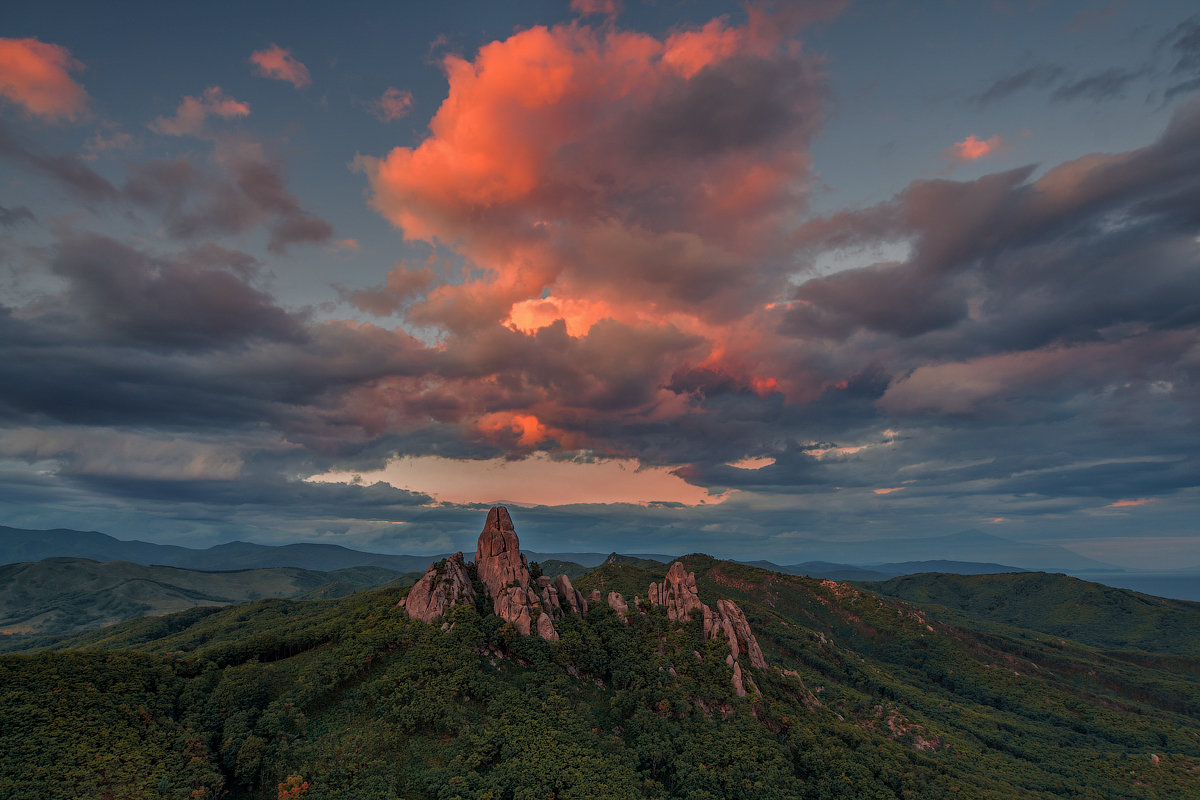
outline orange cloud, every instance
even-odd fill
[[[643,33],[575,24],[532,28],[483,46],[472,60],[451,54],[442,60],[450,89],[430,123],[430,135],[416,147],[397,147],[382,158],[361,157],[356,164],[369,178],[374,206],[410,239],[449,246],[465,258],[464,279],[439,287],[409,313],[422,324],[446,327],[509,324],[522,331],[534,331],[552,306],[567,311],[605,303],[614,318],[633,322],[683,312],[711,324],[740,317],[783,286],[783,271],[750,266],[787,251],[787,227],[804,208],[810,165],[806,146],[820,123],[823,101],[818,67],[787,44],[788,27],[759,21],[736,27],[722,19],[660,39]]]
[[[873,490],[875,494],[880,495],[885,495],[893,493],[902,490],[906,487],[891,487],[889,488],[878,488]]]
[[[308,70],[305,65],[293,57],[289,50],[280,47],[273,43],[269,48],[252,53],[249,60],[256,68],[257,74],[264,77],[290,82],[296,88],[301,88],[311,83],[311,78]]]
[[[376,114],[382,121],[389,122],[405,117],[410,109],[413,99],[411,92],[400,90],[394,87],[389,87],[384,93],[373,105]]]
[[[622,9],[622,4],[617,0],[571,0],[570,8],[574,12],[584,16],[591,15],[606,16],[610,17],[618,15]]]
[[[980,140],[973,134],[966,137],[963,141],[955,143],[945,151],[945,155],[950,159],[963,162],[974,161],[993,155],[1005,145],[1001,136],[995,135],[985,140]]]
[[[1153,500],[1149,498],[1138,498],[1140,499],[1122,500],[1111,503],[1106,506],[1108,508],[1124,508],[1141,506],[1153,502]]]
[[[52,120],[64,119],[73,120],[85,113],[88,99],[85,90],[70,77],[69,72],[83,69],[82,64],[73,58],[68,50],[61,46],[42,42],[34,38],[0,38],[0,95],[21,106],[27,113]]]
[[[200,98],[185,96],[172,117],[159,117],[150,125],[151,129],[164,134],[177,136],[186,135],[196,136],[202,132],[207,118],[213,116],[227,119],[247,116],[250,112],[249,105],[226,95],[220,87],[215,86],[207,88]]]

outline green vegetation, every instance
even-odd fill
[[[1105,650],[1134,650],[1200,656],[1200,603],[1151,596],[1125,589],[1114,588],[1058,574],[1033,572],[1016,574],[964,575],[933,573],[906,576],[864,586],[878,592],[917,603],[935,605],[963,612],[979,619],[1035,630],[1089,644]]]
[[[298,597],[314,599],[341,597],[367,588],[398,582],[408,586],[420,577],[371,566],[352,567],[329,572],[290,568],[278,568],[209,572],[162,566],[148,566],[119,561],[102,563],[82,558],[50,558],[41,561],[0,566],[0,650],[29,647],[30,639],[39,636],[41,645],[83,631],[146,615],[161,615],[201,606],[221,606],[269,597]]]
[[[942,621],[941,614],[858,588],[689,556],[704,602],[727,596],[742,606],[767,655],[769,670],[747,670],[749,697],[734,696],[725,643],[702,640],[699,622],[677,625],[653,608],[624,624],[601,602],[584,617],[558,620],[560,642],[520,636],[500,619],[471,606],[452,609],[448,631],[409,620],[395,608],[400,590],[372,590],[329,601],[273,600],[132,621],[75,638],[62,651],[0,657],[0,796],[14,800],[89,797],[134,798],[370,798],[869,798],[1009,800],[1013,798],[1200,798],[1200,661],[1185,655],[1132,658],[1030,630]],[[578,587],[642,595],[667,565],[606,564],[576,580]]]

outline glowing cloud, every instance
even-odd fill
[[[952,145],[945,152],[946,157],[952,160],[963,162],[975,161],[995,154],[1005,144],[1001,136],[995,135],[985,140],[981,140],[973,134],[963,140]]]
[[[185,95],[173,117],[160,117],[150,124],[151,129],[164,134],[177,136],[188,135],[196,136],[203,130],[206,119],[212,116],[223,118],[243,117],[249,115],[250,109],[249,105],[226,95],[220,87],[214,86],[207,89],[200,98]]]
[[[250,56],[249,61],[255,65],[257,74],[263,77],[290,82],[296,88],[301,88],[311,83],[311,78],[308,70],[305,65],[293,57],[288,50],[273,44],[264,50],[256,51]]]
[[[679,503],[690,506],[720,502],[725,498],[687,483],[665,467],[641,468],[635,460],[606,460],[586,462],[554,461],[543,454],[517,461],[498,459],[467,461],[430,456],[391,459],[383,469],[363,473],[333,472],[311,476],[308,481],[328,483],[361,483],[370,485],[381,481],[396,487],[429,494],[442,503],[482,503],[505,502],[521,505],[560,505],[584,503],[628,503],[644,505],[661,502]]]
[[[1124,508],[1142,506],[1153,502],[1152,498],[1138,498],[1140,499],[1121,500],[1108,504],[1105,508]]]
[[[574,12],[581,15],[616,16],[622,9],[622,4],[617,0],[571,0],[570,8]]]
[[[0,38],[0,95],[19,105],[29,114],[52,120],[65,119],[74,120],[85,112],[87,103],[86,91],[70,77],[69,72],[83,69],[82,64],[73,58],[68,50],[61,46],[42,42],[34,38]]]
[[[885,495],[900,491],[901,491],[906,487],[892,487],[888,488],[877,488],[872,491],[878,495]]]
[[[384,122],[390,122],[402,118],[407,115],[411,107],[413,100],[411,92],[400,90],[394,87],[389,87],[378,100],[372,104],[376,116]]]

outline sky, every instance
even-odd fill
[[[878,541],[881,563],[890,542],[970,531],[1060,547],[1117,566],[1160,569],[1200,566],[1200,21],[1191,2],[644,2],[640,0],[425,4],[353,3],[304,10],[292,3],[47,3],[9,7],[0,20],[0,525],[75,528],[170,544],[325,542],[381,552],[424,554],[471,547],[490,504],[508,503],[525,547],[543,551],[690,553],[801,563],[823,543]]]

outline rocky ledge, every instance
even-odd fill
[[[504,506],[492,507],[477,543],[475,562],[464,563],[463,553],[455,553],[443,561],[432,564],[399,604],[410,617],[429,623],[442,616],[454,605],[475,603],[477,596],[471,574],[477,575],[485,600],[491,602],[494,613],[512,624],[523,636],[535,632],[544,639],[557,641],[559,637],[553,622],[566,614],[586,615],[590,604],[601,602],[601,592],[594,590],[586,600],[565,574],[532,580],[526,557],[520,552],[519,543],[509,512]],[[753,668],[763,669],[767,667],[758,643],[741,609],[732,600],[720,599],[714,609],[700,601],[695,578],[679,561],[672,563],[663,581],[649,585],[648,598],[651,605],[664,607],[670,620],[684,623],[701,618],[705,640],[724,636],[731,650],[725,661],[733,668],[733,686],[738,696],[746,696],[746,678],[740,662],[743,654]],[[638,608],[640,598],[634,597],[632,604],[617,592],[609,592],[605,601],[625,623]]]

